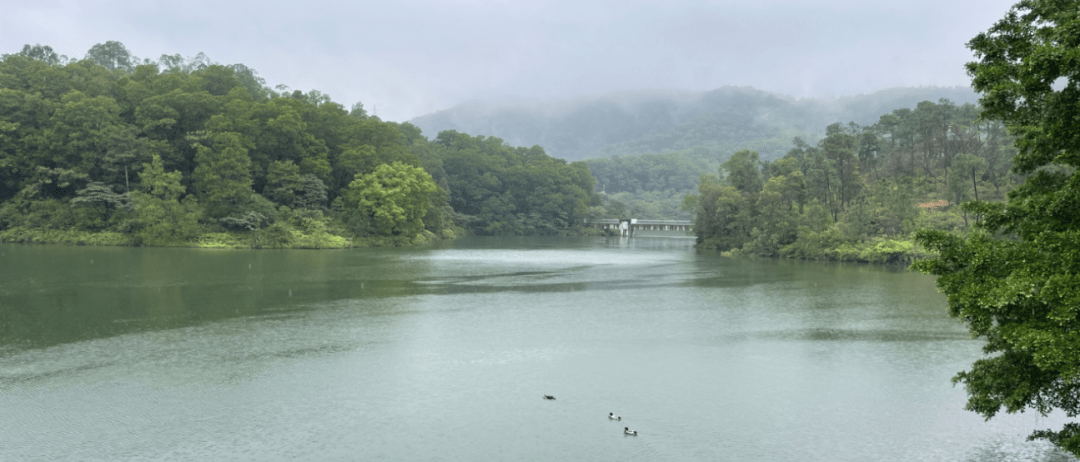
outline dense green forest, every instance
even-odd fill
[[[976,96],[969,88],[941,87],[896,88],[863,95],[829,99],[794,99],[745,87],[726,87],[707,92],[685,92],[663,91],[623,93],[587,100],[563,100],[530,104],[522,102],[499,105],[474,102],[413,119],[415,123],[430,130],[455,129],[498,136],[526,144],[539,143],[554,155],[572,159],[586,158],[592,173],[596,177],[604,215],[663,219],[688,219],[691,211],[680,208],[686,195],[695,193],[700,175],[714,174],[731,155],[742,150],[756,151],[764,161],[780,158],[791,148],[791,139],[798,137],[813,145],[823,137],[826,125],[839,120],[871,125],[883,114],[898,108],[913,108],[921,101],[947,97],[960,102],[973,102]]]
[[[682,207],[683,199],[686,195],[695,193],[701,176],[718,170],[721,158],[702,146],[679,151],[660,153],[650,153],[633,156],[617,156],[588,160],[588,165],[597,182],[598,193],[605,214],[614,217],[633,217],[655,219],[688,219],[691,212]]]
[[[912,109],[896,109],[869,126],[833,124],[827,127],[825,137],[814,145],[796,138],[794,148],[781,158],[771,161],[759,159],[759,153],[747,150],[736,153],[722,164],[719,176],[703,176],[696,195],[687,197],[685,207],[695,210],[698,241],[701,247],[759,256],[875,262],[908,262],[922,254],[912,239],[918,228],[965,232],[981,218],[958,206],[969,200],[1000,201],[1022,178],[1012,172],[1013,140],[1000,122],[979,119],[979,109],[972,104],[957,105],[944,99],[936,103],[924,101]]]
[[[165,54],[156,61],[135,58],[118,41],[95,45],[83,59],[68,59],[44,45],[27,46],[0,59],[0,241],[103,244],[326,248],[359,245],[396,245],[427,242],[467,231],[490,234],[553,233],[578,232],[596,200],[593,180],[586,165],[550,158],[540,147],[514,148],[499,139],[445,131],[430,142],[415,125],[385,122],[367,114],[359,102],[348,110],[321,93],[269,89],[255,71],[241,64],[217,65],[201,54],[193,58]]]
[[[891,111],[869,126],[831,124],[816,143],[795,136],[795,146],[782,157],[745,149],[731,155],[715,145],[571,162],[549,156],[542,147],[513,147],[501,139],[446,130],[429,140],[415,124],[386,122],[368,114],[358,102],[348,110],[322,93],[270,89],[255,71],[241,64],[221,65],[200,56],[163,55],[156,61],[136,59],[117,41],[93,47],[83,59],[67,59],[45,46],[30,46],[0,59],[0,240],[18,242],[316,248],[423,243],[468,232],[478,234],[583,234],[588,218],[696,218],[700,246],[755,255],[863,261],[901,261],[918,254],[910,235],[918,227],[964,231],[977,219],[952,205],[971,199],[998,200],[1021,179],[1010,173],[1013,143],[999,124],[979,120],[977,107],[943,100]],[[780,121],[807,109],[783,104],[783,99],[741,91],[749,125],[767,108]],[[712,133],[718,139],[743,130],[716,112],[676,125],[700,138],[717,126],[729,127]],[[773,146],[773,138],[757,138],[742,145]],[[791,133],[780,130],[753,136],[782,136]]]

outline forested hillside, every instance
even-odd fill
[[[552,156],[575,160],[618,155],[632,155],[702,147],[714,155],[727,155],[743,149],[755,149],[764,159],[782,157],[794,136],[814,142],[824,135],[823,127],[836,121],[873,124],[880,115],[898,108],[914,108],[918,102],[946,98],[959,104],[976,102],[976,94],[967,87],[938,87],[896,88],[865,95],[828,99],[796,99],[745,87],[724,87],[707,92],[661,91],[620,93],[589,99],[501,103],[475,101],[412,119],[412,123],[429,133],[451,130],[503,138],[516,145],[543,145]]]
[[[409,135],[414,150],[443,189],[450,191],[449,204],[455,222],[477,234],[497,235],[560,234],[582,226],[596,200],[594,193],[595,181],[584,162],[569,162],[548,156],[541,147],[511,147],[499,138],[469,135],[452,131],[442,131],[433,142],[428,142],[414,125],[404,124],[401,129]]]
[[[652,219],[688,219],[691,212],[682,207],[684,197],[695,192],[701,176],[716,172],[721,160],[704,148],[698,147],[681,151],[631,156],[617,156],[589,160],[588,165],[597,182],[597,187],[604,215],[612,217],[632,217]]]
[[[0,59],[0,240],[23,242],[63,242],[112,244],[282,247],[334,247],[417,243],[452,236],[463,226],[481,234],[565,233],[580,225],[594,201],[594,181],[583,163],[570,164],[547,156],[541,148],[512,148],[500,139],[447,132],[429,142],[415,126],[382,121],[367,114],[359,103],[349,110],[318,91],[273,91],[254,71],[241,64],[217,65],[201,54],[195,58],[165,55],[156,61],[136,59],[117,41],[93,47],[83,59],[68,59],[46,46],[30,46]]]
[[[981,218],[967,213],[957,205],[969,200],[1000,201],[1022,179],[1012,172],[1013,141],[1000,122],[980,120],[978,107],[968,104],[958,106],[944,99],[937,103],[923,101],[914,109],[898,109],[880,117],[877,122],[869,126],[833,124],[826,128],[826,137],[814,145],[797,139],[794,147],[782,158],[768,162],[752,151],[740,151],[724,162],[718,176],[704,177],[697,195],[687,198],[687,206],[695,211],[697,240],[702,247],[765,256],[852,261],[907,262],[919,254],[912,237],[917,228],[963,232]]]
[[[899,108],[914,109],[918,102],[945,98],[960,104],[975,102],[976,94],[969,88],[953,87],[896,88],[863,95],[831,99],[795,99],[744,87],[726,87],[707,92],[654,91],[621,93],[593,99],[528,103],[524,102],[498,104],[476,101],[413,119],[413,123],[427,131],[452,129],[501,137],[519,145],[541,144],[554,156],[572,159],[586,158],[601,196],[602,215],[676,219],[689,218],[691,212],[680,207],[686,194],[695,193],[700,175],[715,173],[722,162],[739,150],[755,150],[764,161],[779,158],[791,148],[791,140],[798,137],[813,145],[825,135],[824,127],[837,121],[868,125],[876,123],[881,115]]]

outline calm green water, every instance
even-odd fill
[[[980,344],[946,314],[931,277],[886,267],[727,259],[694,251],[691,240],[668,238],[469,238],[421,249],[318,251],[236,251],[0,245],[0,461],[226,460],[449,460],[1014,461],[1071,461],[1047,445],[1024,441],[1033,429],[1062,425],[1064,417],[1002,416],[989,422],[963,410],[964,390],[951,387],[950,377],[980,356]],[[641,432],[636,438],[622,435],[624,425]],[[624,416],[622,423],[607,420],[608,411]]]

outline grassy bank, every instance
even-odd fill
[[[812,233],[808,236],[802,236],[794,243],[780,247],[773,255],[763,255],[767,257],[819,261],[852,262],[890,264],[910,264],[918,260],[933,256],[915,243],[911,236],[896,238],[876,237],[860,241],[836,239],[836,236],[830,236],[826,233]],[[747,250],[734,249],[723,254],[731,256],[764,256]],[[698,246],[707,249],[716,249],[707,242]]]
[[[263,249],[336,249],[364,247],[399,247],[425,245],[458,237],[460,233],[447,229],[440,236],[426,230],[414,237],[398,236],[374,237],[355,237],[349,238],[324,232],[306,233],[295,230],[265,230],[257,232],[220,232],[206,233],[189,240],[174,242],[158,242],[151,245],[142,242],[135,236],[114,232],[94,232],[74,230],[32,229],[19,227],[0,231],[0,243],[49,244],[99,246],[134,246]]]

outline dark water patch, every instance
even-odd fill
[[[238,355],[229,355],[224,358],[229,361],[247,362],[272,358],[284,358],[288,359],[295,358],[327,356],[340,353],[356,351],[357,345],[352,345],[337,344],[335,345],[324,345],[305,347],[301,347],[283,350],[273,350],[253,352],[249,352]]]
[[[92,362],[69,367],[39,372],[8,372],[0,367],[0,388],[10,387],[16,385],[24,385],[31,384],[35,382],[43,382],[55,380],[64,377],[79,375],[86,372],[113,366],[117,363],[114,362]]]
[[[872,342],[876,343],[893,342],[924,342],[947,341],[966,341],[971,340],[969,336],[962,332],[955,332],[943,331],[939,332],[890,329],[847,329],[825,328],[813,328],[809,329],[788,330],[765,332],[753,334],[753,337],[770,340],[825,342]]]

